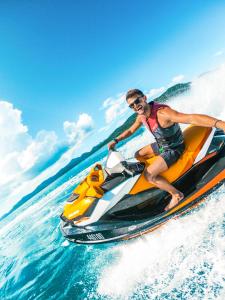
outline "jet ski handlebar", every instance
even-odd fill
[[[129,176],[134,176],[141,173],[144,169],[145,165],[144,163],[136,162],[130,162],[126,161],[126,160],[119,151],[111,150],[110,150],[106,161],[105,170],[108,174],[112,176],[116,174],[123,174],[126,176],[131,177]]]

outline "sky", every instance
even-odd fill
[[[68,0],[64,1],[34,0],[0,0],[0,169],[4,171],[0,175],[0,184],[5,186],[9,183],[21,182],[18,178],[32,179],[48,167],[55,166],[46,176],[51,175],[72,159],[87,151],[110,134],[116,128],[133,113],[128,109],[124,100],[124,95],[129,88],[140,88],[151,98],[157,96],[175,83],[188,81],[214,68],[225,61],[225,41],[224,37],[225,19],[225,2],[217,0],[182,1],[118,0]]]

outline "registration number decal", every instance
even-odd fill
[[[105,239],[103,235],[101,233],[98,233],[94,234],[88,234],[87,237],[89,240],[100,240]]]

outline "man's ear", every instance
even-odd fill
[[[144,97],[144,101],[147,102],[147,98],[145,94]]]

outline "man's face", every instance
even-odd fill
[[[127,99],[128,106],[132,109],[138,114],[141,115],[145,113],[146,111],[147,105],[148,107],[147,100],[146,96],[140,96],[136,95],[136,96]]]

